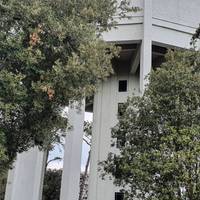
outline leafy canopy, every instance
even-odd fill
[[[122,17],[129,9],[129,3],[125,0],[118,4],[116,0],[83,0],[79,1],[75,0],[0,0],[0,109],[0,167],[5,166],[15,158],[17,152],[22,152],[35,145],[44,148],[58,137],[58,131],[66,128],[68,120],[61,115],[63,107],[67,106],[70,100],[79,100],[85,97],[92,95],[99,81],[103,80],[112,73],[111,60],[118,53],[118,49],[111,45],[104,42],[101,38],[101,32],[109,29],[114,23],[113,17],[119,10]]]
[[[176,51],[169,51],[166,57],[166,62],[161,65],[161,67],[153,71],[149,77],[149,84],[142,97],[133,97],[129,99],[125,105],[125,111],[118,123],[112,130],[112,136],[114,140],[120,142],[119,151],[117,155],[110,153],[107,160],[102,163],[104,170],[104,176],[108,173],[114,177],[115,184],[123,187],[127,199],[132,199],[136,196],[138,200],[200,200],[200,108],[200,59],[200,53],[194,50],[180,51]]]
[[[61,169],[57,170],[56,169],[52,170],[51,169],[47,169],[47,170],[44,177],[43,195],[43,199],[46,200],[59,200],[60,196],[61,180],[62,175],[62,171]]]

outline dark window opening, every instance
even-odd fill
[[[127,80],[120,80],[119,82],[119,86],[118,91],[121,92],[126,92],[127,90]]]
[[[124,193],[120,192],[116,192],[115,195],[115,200],[124,200]]]

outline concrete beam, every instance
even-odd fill
[[[136,51],[133,57],[131,65],[131,72],[129,73],[134,74],[135,74],[139,66],[140,62],[140,54],[141,44],[138,44],[136,50]]]

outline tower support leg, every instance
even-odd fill
[[[145,89],[145,87],[148,82],[147,75],[150,73],[152,65],[152,0],[144,0],[144,20],[143,24],[144,28],[143,37],[141,47],[140,67],[140,90],[141,94],[143,94]]]
[[[17,155],[17,158],[14,164],[13,169],[9,170],[7,183],[6,190],[5,200],[41,200],[42,198],[42,190],[44,173],[45,169],[46,153],[40,151],[36,146],[28,151]]]
[[[65,144],[64,161],[61,186],[61,191],[60,200],[77,200],[79,195],[80,171],[81,173],[81,161],[82,145],[83,137],[84,121],[85,105],[84,101],[81,106],[82,107],[77,107],[78,103],[74,101],[69,108],[69,115],[68,113],[69,124],[72,126],[66,136]]]

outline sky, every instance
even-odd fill
[[[54,150],[50,152],[49,153],[48,161],[56,157],[61,157],[62,159],[62,160],[50,162],[48,166],[48,168],[53,169],[62,169],[63,167],[63,162],[64,150],[62,145],[56,145],[54,148]],[[84,171],[88,156],[88,151],[89,153],[90,147],[84,142],[83,141],[82,148],[82,154],[81,167],[81,171]],[[93,114],[91,113],[85,112],[85,121],[89,121],[91,122],[93,118]]]

